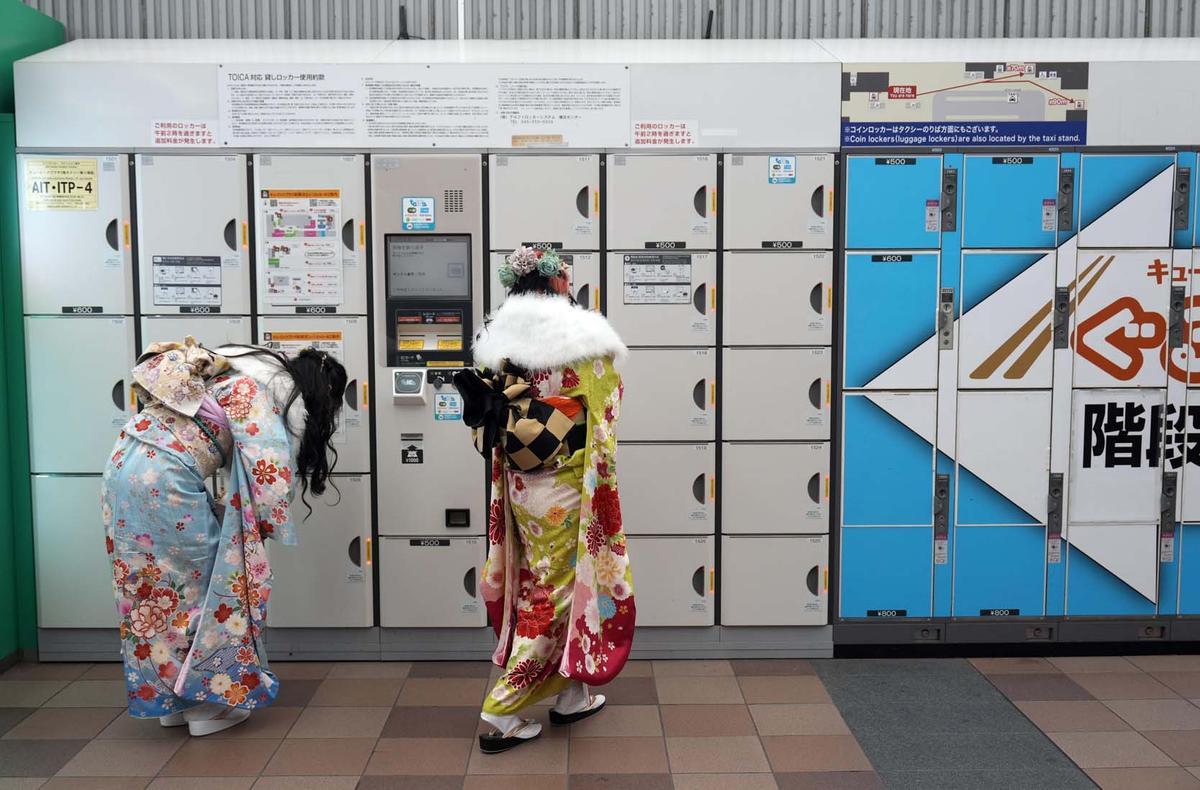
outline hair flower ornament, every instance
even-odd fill
[[[543,250],[521,245],[505,258],[498,271],[499,281],[504,288],[511,288],[519,279],[535,272],[542,277],[549,278],[565,274],[570,267],[554,250]]]

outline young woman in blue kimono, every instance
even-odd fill
[[[252,709],[270,704],[279,692],[279,681],[269,670],[262,643],[271,589],[271,573],[264,541],[271,536],[295,544],[290,504],[298,484],[304,494],[322,495],[337,457],[330,444],[347,379],[343,365],[322,352],[307,348],[292,359],[250,345],[205,349],[189,336],[181,343],[155,343],[148,348],[133,371],[134,388],[144,408],[122,429],[104,473],[101,506],[118,610],[130,715],[141,718],[158,717],[164,727],[187,725],[192,735],[211,735],[246,720]],[[211,478],[218,497],[214,499],[205,484]]]

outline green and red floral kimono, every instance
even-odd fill
[[[576,399],[586,418],[587,440],[585,447],[560,457],[549,467],[525,473],[507,465],[502,449],[494,452],[489,520],[489,550],[481,590],[499,640],[493,660],[507,669],[483,704],[486,713],[509,714],[561,691],[572,680],[600,686],[617,676],[628,658],[634,630],[635,610],[630,562],[622,523],[616,471],[616,424],[620,411],[622,384],[613,359],[624,354],[624,348],[602,317],[573,307],[564,299],[523,296],[508,298],[476,342],[476,363],[498,368],[493,352],[507,350],[505,357],[531,371],[532,397]],[[564,334],[575,342],[562,343],[563,327],[535,352],[522,356],[523,343],[501,343],[513,324],[522,325],[529,312],[560,312],[570,310],[556,319],[582,324]],[[560,346],[566,355],[583,345],[608,353],[563,364],[539,365]]]

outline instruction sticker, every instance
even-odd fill
[[[463,416],[463,402],[460,395],[451,393],[437,393],[434,399],[434,415],[435,421],[461,421]]]
[[[433,197],[402,197],[402,226],[405,231],[432,231],[436,228],[435,201]]]
[[[403,465],[416,464],[423,464],[423,434],[418,433],[406,434],[401,433],[401,461]]]
[[[1057,200],[1054,198],[1047,198],[1042,201],[1042,228],[1043,232],[1054,232],[1057,228],[1057,224],[1056,220],[1057,214]]]
[[[769,161],[768,183],[773,184],[796,184],[797,156],[777,156],[771,155]]]
[[[623,256],[624,290],[624,304],[689,304],[692,300],[692,260],[689,255],[669,254],[631,254]]]
[[[97,162],[96,158],[64,159],[30,159],[25,160],[25,185],[27,208],[32,211],[93,211],[98,209],[98,191]]]
[[[152,266],[153,301],[155,306],[205,307],[219,307],[221,303],[221,285],[222,281],[221,260],[218,256],[164,255],[154,255],[151,260]]]
[[[270,305],[340,305],[343,300],[343,244],[339,237],[341,205],[340,189],[315,190],[262,190],[260,196],[266,239],[264,252],[267,297]]]
[[[940,200],[936,199],[932,199],[925,202],[925,232],[938,232],[940,228]]]

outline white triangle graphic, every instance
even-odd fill
[[[1079,245],[1086,248],[1121,247],[1170,247],[1170,225],[1172,194],[1175,177],[1175,166],[1170,166],[1099,217],[1081,231]]]
[[[1157,543],[1157,524],[1135,524],[1131,525],[1072,525],[1069,542],[1106,570],[1113,574],[1151,602],[1158,603],[1157,579],[1158,552]]]

